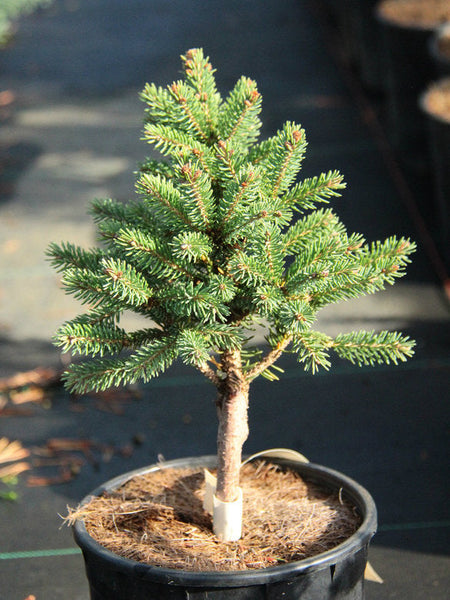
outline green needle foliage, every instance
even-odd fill
[[[289,121],[272,137],[259,143],[261,96],[254,81],[243,76],[225,100],[218,94],[212,66],[200,49],[192,49],[182,57],[185,77],[165,88],[147,84],[141,96],[146,105],[144,138],[163,154],[161,161],[147,160],[140,166],[137,181],[137,199],[125,205],[111,200],[96,200],[91,207],[103,247],[85,250],[70,244],[51,244],[48,253],[55,267],[62,272],[64,289],[87,306],[86,313],[63,325],[54,338],[59,348],[95,359],[71,366],[65,375],[69,389],[81,393],[157,377],[178,358],[202,371],[220,390],[228,364],[237,364],[247,384],[260,374],[276,380],[272,365],[285,349],[296,353],[303,367],[314,372],[321,367],[329,369],[331,352],[360,366],[403,361],[413,354],[414,342],[401,334],[386,332],[353,332],[331,337],[312,329],[319,310],[329,304],[375,292],[403,276],[415,246],[409,239],[391,237],[383,242],[367,243],[361,235],[348,233],[336,214],[325,205],[345,188],[342,175],[336,170],[297,182],[307,146],[303,128]],[[129,333],[118,324],[125,311],[133,311],[148,319],[148,327]],[[261,322],[268,324],[266,353],[251,346],[251,327]]]

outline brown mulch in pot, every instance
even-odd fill
[[[301,478],[297,473],[283,470],[276,465],[260,462],[246,465],[242,468],[241,481],[244,497],[243,537],[237,542],[220,542],[212,531],[211,516],[203,510],[204,473],[197,469],[163,469],[134,478],[112,493],[93,499],[89,504],[70,511],[67,521],[71,524],[79,519],[83,519],[90,535],[102,545],[118,555],[156,566],[195,571],[219,571],[257,569],[306,558],[333,548],[353,534],[362,521],[354,506],[345,499],[340,491],[331,492]]]
[[[379,13],[385,18],[395,23],[408,26],[413,26],[429,28],[433,28],[450,20],[450,4],[449,0],[384,0],[379,5]]]

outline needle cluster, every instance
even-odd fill
[[[409,239],[391,237],[383,242],[367,243],[361,235],[349,232],[327,203],[345,188],[342,175],[335,170],[298,181],[307,145],[304,131],[298,123],[288,122],[271,138],[259,142],[261,97],[254,80],[242,76],[225,100],[217,90],[213,68],[201,49],[190,49],[183,58],[184,78],[164,88],[147,84],[141,96],[146,105],[144,138],[160,152],[161,160],[148,160],[139,168],[136,199],[126,204],[111,200],[97,200],[91,205],[102,246],[86,250],[67,243],[50,245],[48,253],[55,267],[62,272],[63,288],[87,306],[86,312],[58,329],[55,343],[64,350],[94,358],[71,366],[66,375],[68,387],[75,392],[100,389],[151,379],[163,372],[178,358],[202,371],[218,388],[226,377],[223,357],[232,355],[246,383],[260,374],[276,379],[272,365],[284,350],[295,352],[305,369],[329,368],[331,351],[359,365],[403,361],[413,353],[414,342],[397,332],[351,332],[331,337],[312,328],[319,310],[330,304],[378,291],[402,276],[415,246]],[[127,331],[119,325],[121,316],[129,310],[147,318],[148,325],[138,331]],[[256,350],[250,342],[252,326],[261,322],[267,325],[267,350]]]

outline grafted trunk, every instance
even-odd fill
[[[225,352],[222,357],[222,367],[225,377],[219,388],[217,406],[219,422],[217,443],[218,453],[218,465],[216,497],[224,502],[232,502],[236,500],[238,495],[240,468],[242,457],[242,447],[248,436],[248,399],[249,385],[242,373],[240,351]]]

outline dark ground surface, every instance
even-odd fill
[[[334,371],[312,378],[301,371],[291,357],[284,358],[285,375],[279,383],[256,382],[253,387],[250,417],[251,434],[244,450],[250,453],[266,448],[282,446],[297,449],[314,461],[341,470],[367,487],[375,498],[379,513],[379,531],[371,545],[370,561],[385,581],[383,585],[367,583],[367,600],[410,599],[445,600],[449,589],[448,431],[450,372],[450,321],[435,263],[426,252],[419,223],[413,220],[358,109],[357,100],[347,88],[345,71],[338,70],[327,49],[330,40],[306,1],[269,2],[241,1],[199,3],[134,0],[57,0],[53,8],[23,21],[15,44],[1,53],[0,89],[29,89],[28,102],[43,103],[57,99],[88,107],[93,102],[138,92],[147,80],[166,85],[179,76],[179,55],[192,46],[203,46],[218,70],[219,87],[225,92],[243,72],[257,80],[264,99],[264,134],[270,134],[288,120],[300,121],[307,131],[310,149],[304,170],[305,177],[335,168],[345,172],[348,188],[338,212],[350,230],[363,231],[369,239],[404,233],[419,241],[419,249],[402,289],[410,290],[417,309],[412,313],[396,306],[402,328],[418,340],[416,357],[398,368],[356,369],[340,362]],[[27,448],[41,447],[51,438],[87,439],[96,444],[77,477],[58,485],[30,487],[26,475],[20,478],[18,502],[0,502],[0,600],[23,600],[31,593],[39,600],[88,600],[88,594],[82,561],[67,527],[62,529],[60,515],[101,482],[126,471],[154,462],[160,453],[165,459],[215,453],[215,422],[213,389],[189,370],[179,365],[159,380],[143,388],[139,399],[126,398],[100,403],[98,398],[72,399],[60,389],[53,390],[49,406],[31,406],[29,416],[0,416],[0,436],[21,440]],[[45,337],[28,340],[5,331],[0,350],[0,374],[6,375],[29,368],[56,364],[58,358]],[[423,210],[431,201],[423,182],[408,181],[416,202]],[[21,172],[16,173],[17,190],[6,199],[12,213],[19,202]],[[431,290],[439,302],[439,311],[427,302],[420,290]],[[58,475],[57,467],[35,468],[30,475]],[[366,317],[381,327],[392,325],[388,317]],[[351,322],[353,315],[346,312],[343,320]],[[377,106],[380,97],[368,97]],[[31,148],[23,154],[33,160]],[[117,450],[107,458],[111,445]],[[120,416],[110,409],[120,407]]]

